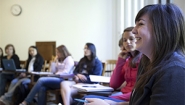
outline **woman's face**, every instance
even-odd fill
[[[84,50],[84,55],[86,56],[90,56],[91,55],[91,51],[90,50],[87,46],[88,45],[85,45]]]
[[[134,42],[136,42],[135,35],[131,32],[132,31],[128,32],[127,31],[123,33],[123,46],[125,49],[126,50],[129,52],[134,51],[136,47],[136,43]]]
[[[13,55],[13,48],[14,47],[10,46],[5,50],[7,51],[5,51],[7,55]]]
[[[132,31],[134,35],[135,33],[135,37],[137,41],[136,42],[136,50],[137,50],[144,54],[150,58],[152,55],[153,48],[154,44],[154,43],[153,39],[154,40],[152,32],[152,27],[151,23],[147,14],[146,14],[142,16],[141,16],[137,22],[136,21],[136,25]]]
[[[37,55],[37,50],[34,48],[29,48],[29,54],[33,57]]]

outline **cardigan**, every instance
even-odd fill
[[[116,65],[116,66],[111,77],[110,83],[110,87],[114,88],[115,90],[121,86],[124,81],[126,81],[126,86],[122,88],[121,87],[121,91],[123,94],[116,96],[111,96],[112,98],[121,99],[119,100],[124,100],[128,101],[130,98],[130,93],[131,93],[136,81],[137,74],[139,61],[138,62],[136,65],[136,68],[130,67],[130,64],[129,64],[132,59],[132,58],[123,59],[119,57],[117,62]]]

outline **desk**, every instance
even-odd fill
[[[37,75],[42,77],[46,76],[51,77],[56,77],[66,79],[73,78],[74,76],[74,74],[62,74],[58,75],[54,74],[51,72],[32,72],[28,74],[32,75],[31,76],[31,83],[34,84],[34,75]]]
[[[47,76],[53,74],[52,72],[27,72],[28,75],[31,75],[31,84],[34,85],[35,84],[34,77],[36,75],[43,77],[41,76]]]
[[[9,73],[7,74],[12,73],[23,73],[21,72],[25,73],[27,71],[25,69],[21,69],[11,70],[4,70],[0,69],[0,72],[5,73]]]

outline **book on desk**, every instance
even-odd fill
[[[79,83],[71,86],[74,88],[75,88],[80,92],[104,92],[109,91],[107,92],[114,91],[114,89],[110,87],[101,85],[99,84],[89,84]]]

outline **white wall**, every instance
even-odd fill
[[[100,60],[104,60],[109,59],[116,58],[117,54],[116,51],[118,47],[113,45],[118,42],[114,40],[115,30],[115,4],[115,0],[0,0],[0,17],[1,15],[0,22],[0,47],[4,48],[6,44],[11,43],[15,46],[16,52],[19,56],[21,60],[27,59],[27,50],[30,45],[35,45],[35,41],[56,41],[58,46],[64,43],[72,54],[75,60],[79,60],[83,55],[83,49],[86,42],[91,42],[95,44],[97,48],[97,54]],[[23,10],[21,16],[13,16],[10,11],[11,6],[15,4],[19,4]]]

